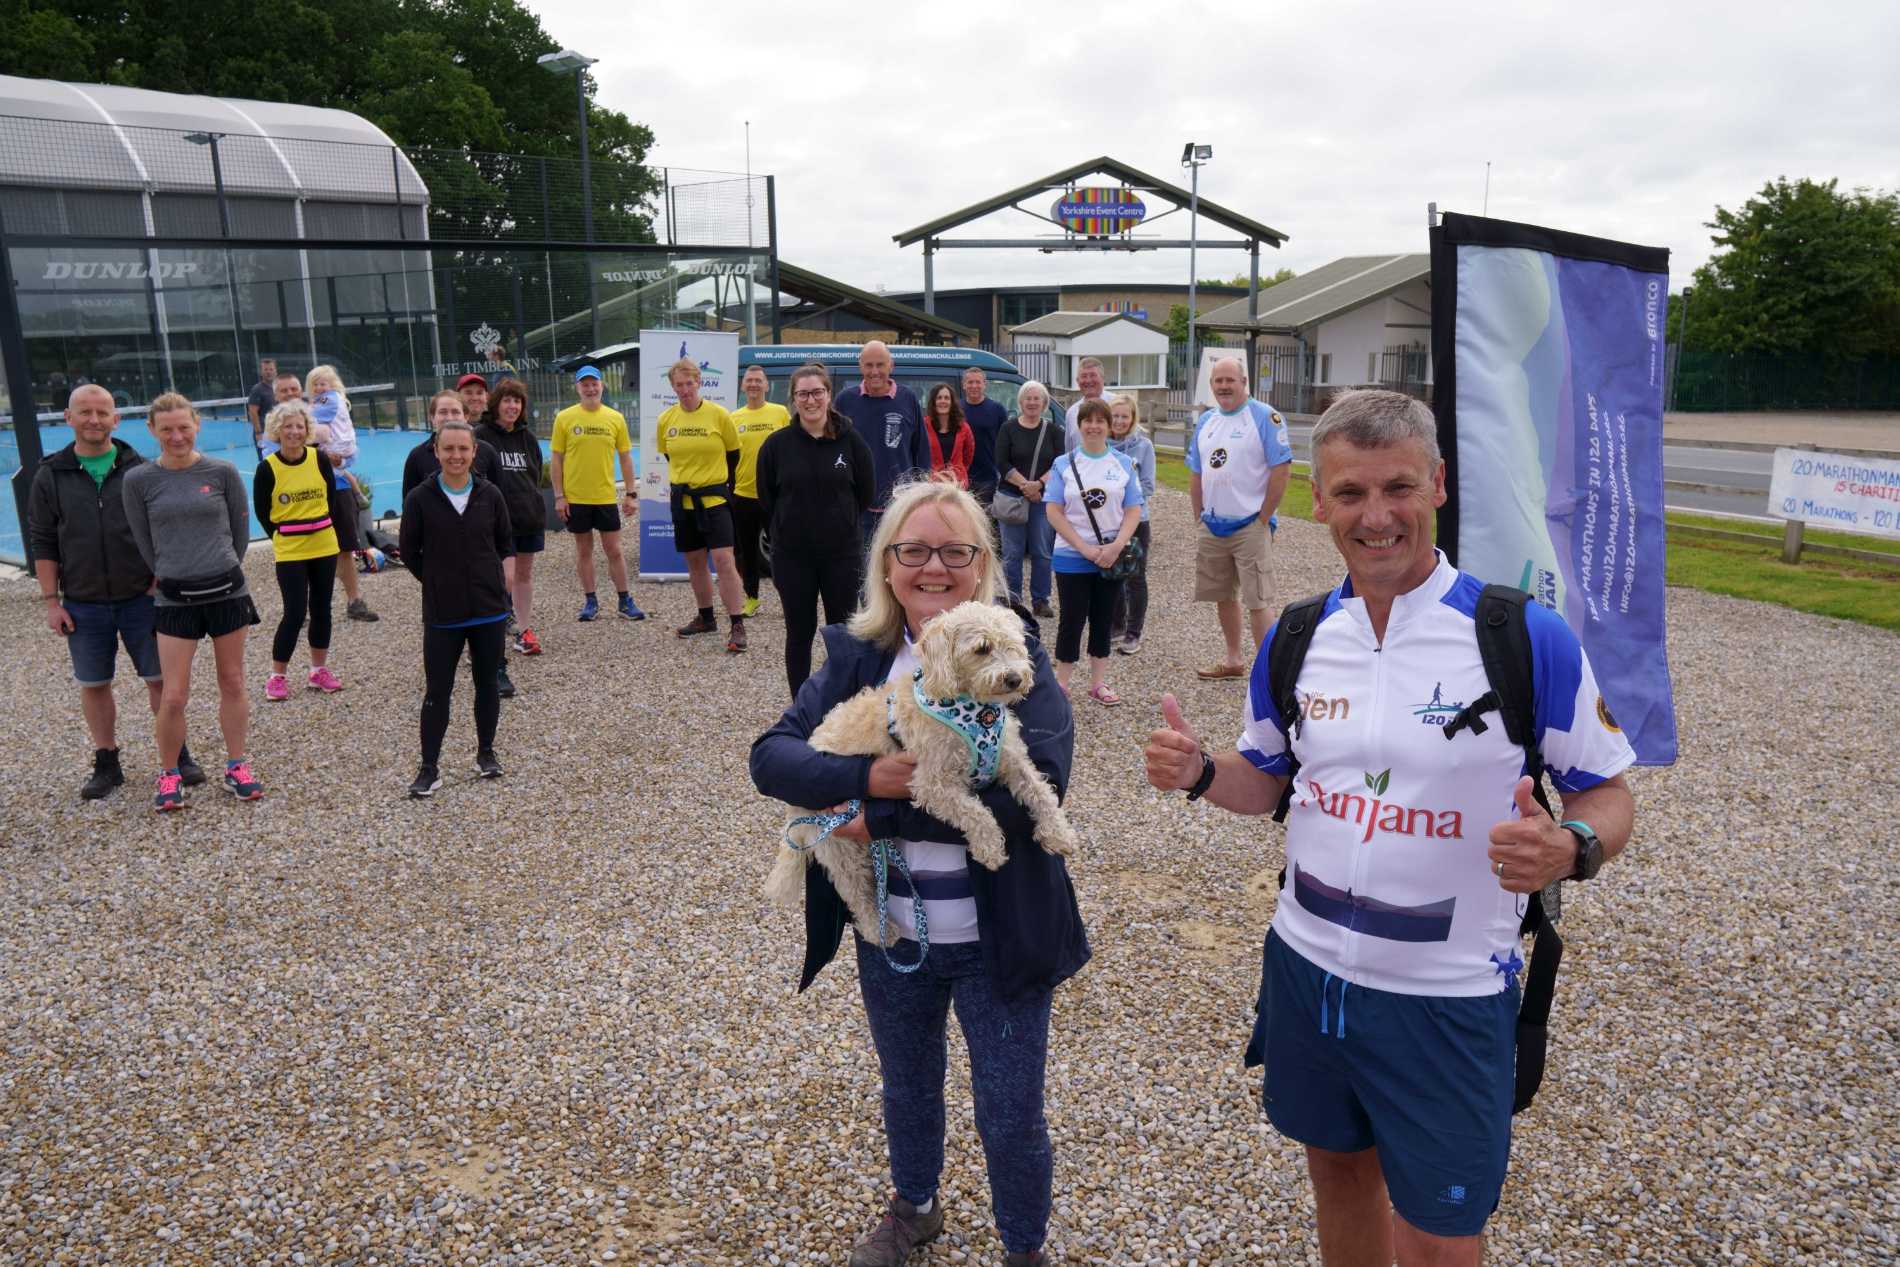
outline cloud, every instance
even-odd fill
[[[892,234],[1087,158],[1106,153],[1167,180],[1186,181],[1177,157],[1189,138],[1214,144],[1216,157],[1202,172],[1203,195],[1292,235],[1283,251],[1263,253],[1263,268],[1309,269],[1344,254],[1425,249],[1426,204],[1479,212],[1490,161],[1490,214],[1670,248],[1678,280],[1709,255],[1707,222],[1718,204],[1735,207],[1775,176],[1839,177],[1843,185],[1900,188],[1900,158],[1889,133],[1900,108],[1900,7],[1878,0],[1847,0],[1807,19],[1764,4],[1440,5],[1188,5],[1175,9],[1110,0],[1081,9],[969,0],[952,6],[843,3],[602,6],[590,0],[541,0],[535,5],[551,35],[598,56],[602,100],[655,129],[655,163],[739,171],[750,119],[753,170],[776,174],[781,255],[866,288],[920,288],[921,249],[897,250]],[[1062,280],[1185,280],[1186,253],[1086,254],[951,250],[938,256],[939,287]],[[1001,216],[958,232],[967,236],[1034,235],[1039,227],[1021,216]],[[1244,252],[1206,252],[1198,270],[1206,277],[1245,270]]]

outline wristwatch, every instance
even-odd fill
[[[1600,870],[1604,859],[1601,843],[1593,828],[1582,820],[1567,820],[1560,825],[1576,837],[1578,844],[1576,864],[1570,879],[1580,881],[1586,881],[1594,878]]]
[[[1187,800],[1194,801],[1202,798],[1212,785],[1216,775],[1216,766],[1212,755],[1202,748],[1201,753],[1203,764],[1201,773],[1195,782],[1187,791]]]

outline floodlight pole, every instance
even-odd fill
[[[1191,393],[1193,389],[1192,384],[1198,374],[1198,360],[1196,352],[1197,300],[1197,271],[1198,175],[1199,167],[1211,157],[1211,147],[1190,142],[1184,148],[1182,162],[1191,171],[1190,226],[1190,269],[1187,365]]]

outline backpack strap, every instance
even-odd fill
[[[1512,586],[1487,584],[1481,592],[1475,610],[1476,637],[1490,689],[1455,716],[1443,730],[1448,740],[1465,727],[1480,735],[1487,727],[1480,714],[1496,710],[1511,742],[1524,750],[1526,772],[1533,780],[1533,796],[1539,806],[1551,814],[1551,805],[1543,782],[1545,763],[1536,737],[1533,656],[1526,614],[1529,594]],[[1533,937],[1532,953],[1525,975],[1516,1035],[1517,1050],[1513,1114],[1528,1107],[1540,1086],[1546,1063],[1549,1018],[1554,1000],[1554,989],[1564,947],[1555,925],[1561,914],[1559,882],[1543,892],[1529,895],[1519,932]]]
[[[1288,604],[1283,610],[1268,647],[1268,675],[1269,695],[1282,721],[1282,728],[1288,739],[1288,754],[1291,765],[1279,802],[1273,814],[1273,821],[1284,823],[1291,804],[1293,784],[1300,764],[1292,751],[1292,739],[1300,735],[1303,720],[1296,688],[1305,658],[1331,590]]]

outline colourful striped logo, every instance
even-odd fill
[[[1099,186],[1070,189],[1053,205],[1051,218],[1068,230],[1086,236],[1105,236],[1128,232],[1145,218],[1146,207],[1137,194],[1129,188]]]

